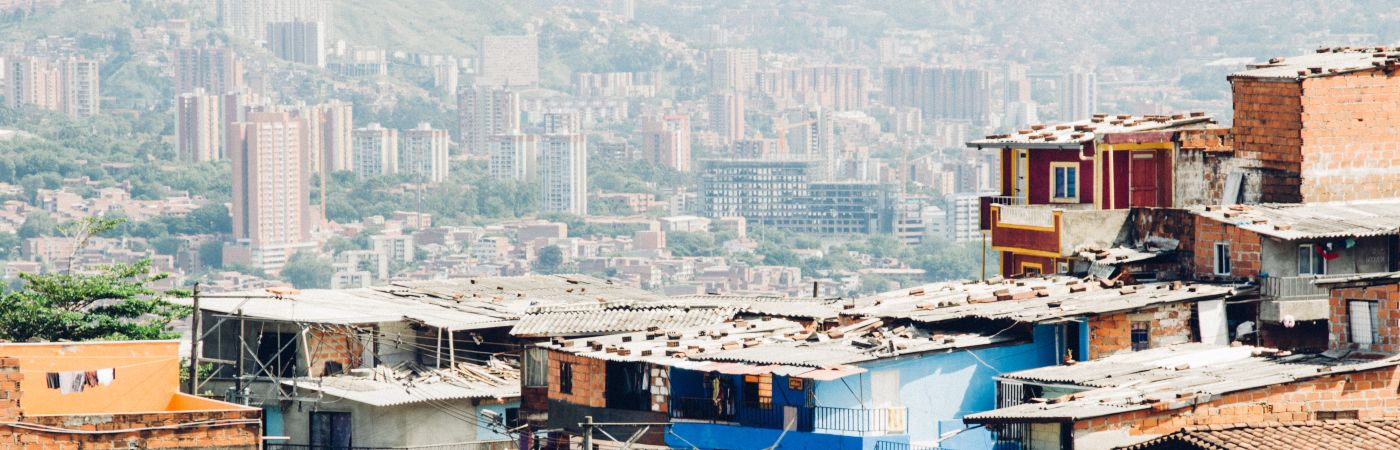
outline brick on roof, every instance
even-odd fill
[[[1306,443],[1306,448],[1375,450],[1400,448],[1400,420],[1335,420],[1288,423],[1269,422],[1253,424],[1217,425],[1187,428],[1152,440],[1119,448],[1132,450],[1200,449],[1204,450],[1265,449],[1300,448],[1299,444]]]

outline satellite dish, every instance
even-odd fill
[[[1292,315],[1285,315],[1282,319],[1282,323],[1285,328],[1293,328],[1296,324],[1296,318]]]

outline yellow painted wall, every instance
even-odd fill
[[[193,402],[181,402],[172,400],[179,389],[179,368],[178,341],[123,341],[111,342],[17,344],[0,344],[0,356],[17,357],[23,377],[21,384],[21,406],[25,415],[70,414],[95,414],[164,411],[169,407]],[[116,368],[116,377],[110,385],[89,387],[80,393],[63,394],[57,389],[49,389],[46,384],[46,374],[50,372],[98,370],[105,368]],[[233,405],[227,407],[211,409],[232,409]]]

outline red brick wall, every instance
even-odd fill
[[[1395,197],[1400,194],[1400,171],[1384,169],[1400,165],[1400,76],[1375,69],[1341,75],[1305,79],[1302,83],[1301,121],[1307,124],[1301,131],[1302,194],[1306,202],[1344,201]]]
[[[602,408],[606,406],[605,394],[606,372],[605,361],[583,357],[567,353],[550,351],[548,359],[549,369],[549,389],[548,398],[578,405]],[[560,393],[561,370],[562,363],[572,363],[572,389],[570,394]]]
[[[1314,420],[1316,411],[1357,410],[1360,419],[1394,419],[1400,416],[1400,396],[1396,393],[1399,386],[1396,368],[1386,368],[1357,373],[1331,375],[1308,380],[1227,394],[1218,399],[1182,409],[1151,409],[1074,422],[1074,431],[1076,436],[1094,432],[1125,429],[1132,435],[1165,434],[1190,426],[1265,422],[1269,421],[1290,422]]]
[[[1302,144],[1302,85],[1295,81],[1267,81],[1249,78],[1234,78],[1232,82],[1234,116],[1233,131],[1235,142],[1234,147],[1239,157],[1256,159],[1264,163],[1265,167],[1296,172],[1301,170],[1301,158],[1299,151]]]
[[[1400,350],[1400,283],[1365,287],[1333,288],[1330,292],[1329,307],[1330,315],[1328,322],[1331,328],[1329,335],[1329,346],[1333,348],[1354,347],[1364,351],[1373,351],[1387,353],[1394,353]],[[1350,316],[1347,304],[1349,300],[1374,300],[1379,302],[1377,313],[1379,323],[1373,325],[1379,328],[1379,341],[1370,345],[1352,344],[1350,333]]]
[[[23,377],[16,358],[0,358],[0,421],[20,421],[41,426],[84,431],[109,431],[105,433],[80,434],[57,431],[45,431],[9,426],[0,427],[0,448],[22,450],[53,450],[99,448],[190,449],[247,450],[257,449],[260,433],[260,411],[167,412],[148,414],[57,415],[24,417],[22,413],[20,383]],[[122,431],[208,421],[227,422],[247,422],[215,426],[203,426],[178,429],[152,429],[136,431]]]
[[[1303,201],[1300,191],[1300,179],[1296,177],[1302,170],[1302,133],[1303,91],[1302,84],[1295,81],[1266,81],[1255,79],[1240,78],[1232,80],[1234,111],[1233,132],[1237,157],[1260,161],[1262,167],[1282,172],[1261,181],[1261,202],[1298,202]]]
[[[340,363],[344,370],[361,367],[363,358],[363,344],[358,338],[356,332],[349,328],[315,326],[311,328],[307,334],[307,348],[309,352],[309,376],[321,376],[325,374],[325,363],[332,361]]]
[[[1198,277],[1209,278],[1214,277],[1214,246],[1216,242],[1229,242],[1231,255],[1231,275],[1237,277],[1256,277],[1262,266],[1260,235],[1219,221],[1199,217],[1196,222],[1193,254],[1194,266],[1193,271]]]
[[[1192,329],[1193,303],[1185,302],[1158,306],[1131,313],[1100,314],[1089,318],[1089,360],[1096,359],[1114,354],[1132,351],[1131,324],[1133,317],[1150,316],[1149,344],[1152,348],[1193,341],[1194,334]]]

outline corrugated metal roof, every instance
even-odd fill
[[[1069,365],[1045,367],[1001,375],[1005,380],[1083,388],[1081,392],[1046,403],[1029,403],[966,416],[967,423],[1072,421],[1152,408],[1158,404],[1174,409],[1212,400],[1224,394],[1281,384],[1323,375],[1357,371],[1397,365],[1400,361],[1391,358],[1378,360],[1334,358],[1321,355],[1300,355],[1272,356],[1276,350],[1244,346],[1234,347],[1194,343],[1111,356],[1098,360]]]
[[[712,301],[727,302],[742,308],[743,313],[768,316],[811,319],[824,319],[837,317],[840,313],[839,298],[781,297],[769,296],[721,295],[691,295],[671,297],[670,300],[683,301],[714,302]]]
[[[568,340],[556,340],[539,346],[601,360],[641,362],[697,370],[714,370],[727,372],[758,370],[782,374],[810,373],[814,376],[832,377],[861,372],[850,365],[909,354],[969,349],[1012,342],[1018,338],[1010,334],[989,336],[972,333],[939,333],[908,326],[891,329],[877,319],[869,319],[837,329],[840,333],[813,333],[794,321],[773,318],[765,320],[744,320],[676,330],[656,330]]]
[[[1094,281],[1060,276],[1049,276],[987,282],[943,282],[879,294],[856,300],[844,314],[912,320],[918,322],[933,323],[966,318],[975,318],[1033,323],[1054,322],[1067,318],[1105,313],[1130,311],[1161,304],[1210,299],[1226,296],[1232,291],[1226,287],[1200,284],[1152,283],[1119,288],[1106,288]]]
[[[660,301],[621,301],[587,304],[555,305],[533,308],[519,320],[511,330],[511,335],[532,337],[593,335],[646,330],[648,327],[657,326],[669,329],[691,327],[730,320],[736,315],[740,308],[736,305],[717,303],[701,304],[692,302]]]
[[[520,396],[519,383],[513,383],[500,385],[460,380],[442,380],[431,382],[400,382],[380,381],[348,375],[326,377],[289,379],[281,381],[284,385],[342,398],[361,403],[378,407],[410,404],[424,402],[487,398],[501,399],[516,398]]]
[[[511,326],[531,307],[555,304],[590,303],[612,299],[648,300],[661,298],[652,293],[590,277],[577,275],[490,277],[396,283],[388,286],[353,289],[308,289],[275,298],[265,291],[253,291],[212,295],[201,298],[201,309],[228,314],[241,313],[249,318],[310,323],[355,324],[413,321],[451,330],[462,330]],[[189,306],[189,298],[180,301]]]
[[[1272,58],[1269,63],[1251,65],[1245,70],[1233,73],[1229,77],[1281,79],[1294,80],[1313,77],[1322,77],[1378,68],[1382,66],[1393,65],[1400,56],[1399,48],[1366,48],[1344,49],[1345,48],[1321,49],[1314,53],[1288,57]]]
[[[1036,125],[1008,134],[987,136],[986,138],[968,142],[967,146],[981,148],[1001,148],[1005,147],[1026,148],[1055,148],[1076,149],[1104,134],[1151,131],[1211,123],[1212,119],[1207,116],[1194,114],[1189,116],[1185,115],[1165,116],[1099,115],[1094,118],[1051,125]]]
[[[1400,234],[1400,200],[1377,200],[1340,203],[1275,204],[1202,207],[1191,207],[1192,213],[1205,218],[1231,224],[1253,232],[1286,240],[1377,236]]]

